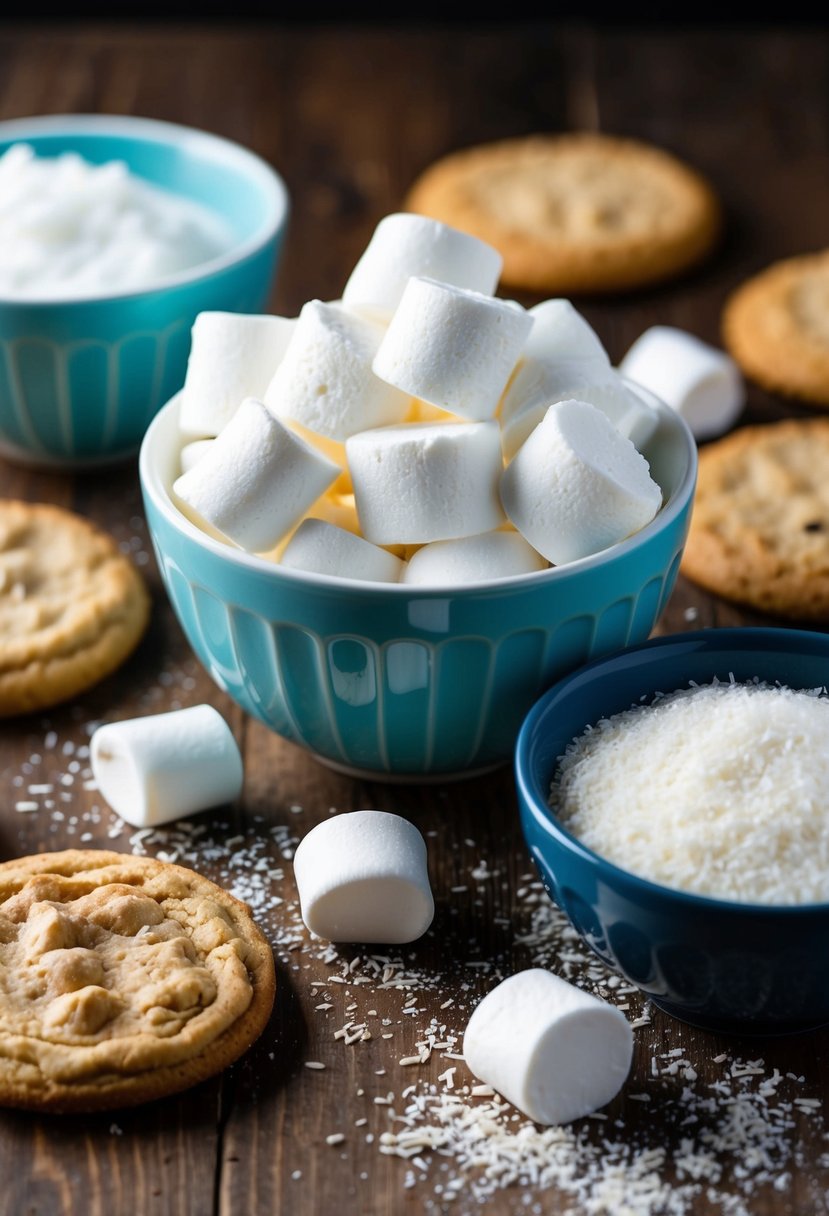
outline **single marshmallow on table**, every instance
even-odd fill
[[[585,400],[602,410],[620,433],[641,449],[652,436],[658,424],[658,414],[629,388],[610,366],[590,359],[543,360],[527,355],[522,359],[503,396],[500,411],[503,450],[506,459],[510,461],[552,404],[565,399]]]
[[[90,741],[90,762],[94,778],[102,795],[123,820],[135,827],[153,827],[236,799],[242,787],[243,768],[238,746],[225,720],[211,705],[203,704],[186,709],[107,724],[97,728]]]
[[[247,398],[213,444],[209,452],[173,484],[173,491],[191,511],[241,547],[253,552],[263,552],[273,548],[339,476],[341,469],[275,419],[263,403],[254,398]]]
[[[586,320],[567,299],[557,298],[544,301],[527,311],[534,322],[523,351],[526,356],[547,360],[559,360],[586,359],[606,368],[610,368],[610,359],[599,337]]]
[[[535,549],[555,565],[562,565],[615,545],[651,521],[662,504],[661,488],[651,479],[647,461],[596,406],[575,399],[552,404],[504,472],[501,481],[501,500],[509,519]]]
[[[200,438],[215,437],[230,420],[243,399],[250,396],[262,398],[286,350],[296,322],[292,319],[268,315],[247,315],[209,311],[198,314],[192,328],[191,346],[182,393],[179,426],[184,434]]]
[[[535,1122],[546,1125],[566,1123],[594,1112],[615,1098],[629,1074],[633,1047],[632,1028],[620,1010],[543,969],[534,967],[511,976],[492,989],[475,1008],[468,1022],[463,1041],[463,1055],[470,1070]]]
[[[423,546],[410,559],[405,567],[400,581],[409,584],[452,587],[461,584],[516,576],[531,573],[548,567],[548,563],[518,532],[504,531],[491,531],[486,533],[458,539],[434,542]]]
[[[494,529],[506,522],[497,491],[502,464],[498,423],[492,422],[444,424],[406,424],[362,432],[347,439],[346,450],[362,535],[376,545],[417,544],[468,536]]]
[[[342,299],[345,304],[371,307],[389,315],[396,309],[409,277],[423,276],[489,295],[494,294],[504,261],[498,251],[479,239],[431,218],[409,213],[394,213],[381,220],[364,252],[354,268],[343,291]]]
[[[363,942],[397,944],[414,941],[426,932],[434,916],[434,904],[428,877],[426,845],[420,831],[404,818],[388,812],[365,810],[337,815],[321,822],[300,841],[294,856],[294,870],[303,921],[315,935],[336,942]]]
[[[309,430],[331,439],[342,441],[355,432],[401,421],[409,408],[410,397],[376,376],[372,370],[372,363],[386,329],[379,321],[340,305],[312,300],[303,305],[290,343],[265,393],[264,400],[276,417],[297,422]]]
[[[282,566],[336,577],[381,582],[399,582],[404,563],[391,553],[344,529],[322,520],[308,518],[301,523],[286,547],[281,560]]]
[[[198,463],[207,453],[210,449],[213,443],[213,439],[204,439],[191,441],[182,447],[180,455],[180,468],[182,473],[186,473]]]
[[[471,420],[491,419],[533,324],[528,312],[518,304],[460,288],[426,277],[410,277],[398,306],[391,319],[372,365],[376,375],[404,392]]]
[[[645,331],[633,344],[618,367],[622,374],[654,393],[684,418],[696,438],[703,439],[721,435],[735,423],[745,404],[744,381],[737,365],[726,353],[677,328],[656,325]]]

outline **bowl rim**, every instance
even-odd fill
[[[262,250],[286,224],[290,211],[290,197],[285,181],[279,172],[262,157],[238,142],[204,129],[164,120],[128,115],[81,113],[35,115],[0,121],[0,142],[22,142],[40,135],[95,135],[147,140],[198,152],[200,147],[221,153],[226,163],[238,165],[256,183],[267,203],[267,218],[252,235],[211,259],[159,279],[156,283],[136,289],[93,293],[75,296],[19,296],[0,294],[0,307],[33,308],[86,306],[102,302],[137,299],[200,281],[240,263]]]
[[[568,580],[592,569],[606,565],[637,548],[657,533],[670,526],[688,506],[692,498],[697,476],[698,454],[696,442],[688,425],[682,417],[653,394],[636,384],[635,391],[646,398],[676,430],[676,434],[683,442],[687,463],[682,479],[670,499],[647,525],[626,539],[597,553],[564,565],[524,574],[447,586],[375,582],[367,580],[351,580],[286,567],[214,539],[191,522],[176,506],[152,458],[158,432],[167,424],[169,416],[180,407],[181,392],[174,395],[156,414],[144,435],[139,454],[139,476],[142,487],[158,510],[177,531],[214,555],[253,572],[263,573],[274,579],[277,585],[283,580],[290,584],[305,584],[322,589],[357,592],[363,597],[375,598],[393,595],[436,600],[488,592],[514,593]]]
[[[712,628],[662,635],[591,661],[556,682],[539,697],[528,712],[519,730],[514,749],[514,772],[520,802],[532,808],[547,834],[597,872],[607,871],[613,880],[632,886],[638,895],[732,916],[766,917],[782,915],[789,918],[805,917],[829,913],[829,900],[795,904],[758,903],[701,894],[668,886],[637,874],[609,860],[585,844],[566,827],[539,794],[540,783],[529,763],[532,737],[555,700],[567,691],[568,686],[591,673],[637,655],[684,643],[696,650],[727,653],[740,639],[755,643],[757,649],[771,649],[770,644],[801,639],[805,645],[817,644],[826,650],[829,658],[829,635],[821,632],[776,626],[733,626]]]

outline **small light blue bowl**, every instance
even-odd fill
[[[556,679],[591,659],[647,637],[673,589],[686,536],[697,467],[696,444],[685,423],[671,409],[652,399],[660,421],[645,454],[667,501],[655,519],[638,534],[604,552],[562,567],[522,576],[444,589],[343,580],[283,568],[212,539],[186,519],[170,498],[182,441],[178,433],[179,400],[174,399],[157,415],[142,444],[139,467],[148,525],[165,586],[188,639],[208,673],[243,709],[336,768],[363,776],[421,780],[468,776],[510,761],[521,721],[537,696]]]
[[[266,162],[241,146],[207,132],[170,123],[126,116],[61,115],[0,122],[0,154],[15,142],[27,142],[42,157],[72,151],[97,164],[117,159],[148,182],[205,205],[222,218],[233,236],[227,252],[146,289],[66,300],[0,298],[0,456],[29,465],[75,469],[120,461],[136,454],[149,421],[183,383],[193,321],[202,310],[262,313],[270,296],[288,217],[289,199],[283,180]]]
[[[562,826],[547,804],[557,761],[569,742],[598,721],[659,692],[670,692],[695,682],[759,679],[796,688],[829,687],[829,635],[783,628],[728,628],[661,637],[586,666],[549,689],[530,710],[517,739],[515,764],[522,826],[526,841],[547,890],[595,953],[669,1013],[695,1025],[732,1033],[780,1034],[813,1028],[829,1021],[829,904],[774,906],[734,902],[685,893],[642,879],[599,857]]]

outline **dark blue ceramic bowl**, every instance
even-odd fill
[[[760,679],[802,689],[829,684],[829,635],[783,628],[737,628],[708,630],[658,638],[591,663],[557,683],[537,701],[525,720],[516,743],[516,774],[523,833],[546,888],[596,954],[669,1013],[699,1026],[736,1033],[775,1034],[808,1029],[829,1022],[829,904],[777,906],[731,902],[677,891],[637,877],[604,860],[564,829],[546,803],[558,759],[569,742],[599,719],[627,709],[642,698],[673,691],[695,681]]]

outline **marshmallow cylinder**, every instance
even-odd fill
[[[243,400],[248,397],[262,398],[286,350],[296,323],[293,319],[267,315],[247,315],[224,312],[202,312],[196,317],[191,334],[191,346],[182,393],[179,422],[183,434],[201,438],[215,437],[229,421]]]
[[[638,531],[655,516],[663,500],[659,486],[651,479],[647,461],[598,408],[585,401],[569,400],[553,404],[505,470],[501,482],[501,503],[513,524],[536,550],[557,566],[599,552]]]
[[[703,439],[721,435],[736,422],[745,405],[745,385],[737,364],[724,352],[679,329],[666,326],[656,326],[647,330],[634,342],[618,367],[622,374],[654,393],[684,418],[696,438]]]
[[[597,334],[585,319],[567,299],[556,298],[544,301],[528,310],[533,324],[525,346],[525,354],[530,357],[546,360],[587,360],[606,369],[610,367],[609,357]]]
[[[404,392],[471,420],[491,419],[532,327],[532,319],[520,305],[463,289],[425,277],[410,278],[372,364],[376,375]]]
[[[152,827],[234,800],[242,789],[243,765],[237,744],[224,718],[210,705],[204,704],[186,709],[107,724],[96,728],[90,743],[90,761],[94,777],[102,795],[121,818],[134,827]]]
[[[408,584],[454,587],[460,584],[512,577],[535,572],[548,567],[548,562],[528,544],[519,533],[508,531],[492,531],[486,533],[460,539],[441,541],[425,545],[412,555],[403,572],[401,581]]]
[[[498,528],[505,520],[497,489],[502,466],[498,423],[492,422],[447,424],[408,424],[363,432],[346,440],[346,450],[361,529],[364,537],[376,545],[417,544],[472,535]]]
[[[403,563],[399,558],[349,531],[319,519],[308,518],[301,523],[286,547],[280,563],[287,567],[336,577],[379,582],[398,582],[403,570]]]
[[[207,454],[213,442],[212,438],[211,439],[196,440],[186,444],[182,447],[180,455],[180,468],[182,473],[186,473],[192,468]]]
[[[384,325],[368,316],[335,304],[312,300],[302,307],[290,344],[266,391],[264,401],[277,418],[297,422],[309,430],[340,442],[357,431],[399,422],[406,416],[410,402],[409,396],[376,376],[372,369],[372,363],[385,332]]]
[[[617,1095],[629,1074],[634,1040],[630,1024],[620,1010],[541,968],[532,968],[508,977],[483,998],[469,1018],[463,1041],[463,1056],[471,1071],[539,1125],[565,1124],[602,1108]]]
[[[504,261],[499,252],[479,239],[431,218],[409,213],[394,213],[381,220],[347,282],[342,297],[344,303],[374,308],[389,315],[396,309],[410,276],[423,276],[488,295],[494,294]]]
[[[605,413],[618,431],[640,449],[652,437],[658,422],[658,414],[628,387],[612,368],[584,359],[578,360],[542,361],[527,355],[521,362],[502,399],[500,413],[504,458],[510,460],[544,416],[550,405],[562,400],[575,399],[588,401]]]
[[[244,549],[260,553],[271,549],[297,523],[316,500],[339,476],[340,468],[275,419],[261,401],[248,397],[197,465],[176,479],[173,492],[199,517]]]
[[[398,944],[414,941],[426,932],[434,916],[434,904],[429,881],[425,840],[415,826],[400,816],[383,811],[366,810],[336,815],[317,825],[301,840],[294,855],[294,870],[300,901],[301,915],[307,927],[318,936],[333,941]]]

